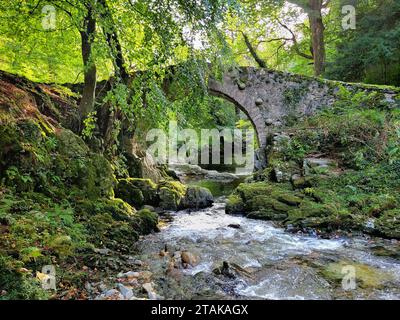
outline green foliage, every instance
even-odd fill
[[[84,127],[82,131],[82,136],[87,139],[90,139],[93,135],[96,125],[97,118],[96,117],[97,112],[92,112],[90,113],[89,113],[85,119],[84,118],[83,125]]]
[[[337,51],[334,53],[332,62],[328,64],[327,77],[344,81],[363,82],[379,84],[388,84],[400,86],[399,78],[400,70],[399,66],[400,40],[400,25],[398,17],[400,12],[400,6],[397,0],[390,0],[388,1],[358,1],[356,6],[357,14],[357,28],[354,30],[348,30],[341,32],[337,45]]]
[[[359,169],[363,168],[373,163],[385,161],[392,162],[398,159],[399,138],[398,133],[398,114],[396,110],[385,110],[385,106],[380,106],[380,100],[375,93],[368,95],[362,92],[353,94],[342,88],[339,94],[340,98],[333,108],[328,109],[297,124],[292,128],[294,135],[283,147],[282,154],[286,160],[300,161],[306,154],[321,153],[340,160],[344,166]]]
[[[381,163],[359,171],[351,171],[338,175],[332,175],[325,177],[315,173],[312,178],[308,180],[308,186],[294,191],[290,184],[266,182],[248,183],[241,184],[228,199],[226,209],[227,213],[243,213],[252,218],[267,220],[281,221],[282,225],[290,226],[296,230],[306,230],[311,227],[322,233],[336,232],[337,230],[360,231],[389,238],[399,238],[398,214],[400,175],[400,161],[396,162],[390,165]],[[369,228],[367,224],[372,218],[375,222],[375,228]]]
[[[8,293],[8,294],[0,296],[0,300],[43,300],[49,298],[49,294],[43,290],[42,290],[40,281],[34,278],[29,274],[23,273],[18,271],[16,267],[17,263],[9,258],[4,256],[0,255],[0,288]]]

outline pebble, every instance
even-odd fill
[[[141,275],[140,274],[139,272],[130,271],[125,273],[120,273],[116,276],[119,278],[137,278]]]
[[[145,289],[148,295],[148,298],[151,300],[158,300],[159,297],[158,296],[155,292],[152,286],[152,283],[146,283],[142,285],[143,289]]]
[[[124,297],[118,290],[114,289],[110,289],[102,294],[97,298],[97,300],[101,300],[105,299],[110,300],[123,300],[124,298]]]
[[[107,288],[107,287],[104,283],[100,283],[98,286],[99,290],[102,292],[106,290]]]
[[[228,227],[236,229],[240,229],[241,228],[240,224],[229,224]]]
[[[124,298],[128,299],[132,298],[134,294],[133,293],[132,289],[127,287],[122,284],[118,284],[118,289],[120,292],[124,297]]]
[[[103,255],[107,255],[112,251],[106,248],[102,249],[95,248],[94,251],[96,253],[98,253]]]

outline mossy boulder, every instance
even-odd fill
[[[390,238],[400,239],[400,209],[392,209],[394,210],[389,210],[384,212],[380,218],[375,221],[375,227],[377,231],[379,234],[384,236]]]
[[[127,202],[133,206],[139,208],[143,205],[144,205],[144,197],[142,191],[134,185],[129,181],[131,179],[120,179],[115,190],[115,195],[120,198]]]
[[[159,206],[165,210],[177,210],[180,208],[182,199],[184,198],[186,191],[186,186],[178,181],[164,180],[159,183],[158,188],[158,192],[160,200]]]
[[[157,186],[151,179],[135,178],[130,178],[128,179],[130,183],[141,191],[143,195],[145,204],[156,206],[158,203],[159,199],[157,193]]]
[[[349,268],[353,268],[356,284],[358,286],[365,289],[383,288],[386,282],[389,282],[393,280],[393,276],[381,269],[375,268],[371,266],[352,262],[350,261],[340,261],[338,262],[330,263],[321,270],[321,274],[329,281],[337,285],[341,284],[345,275],[348,273]]]
[[[204,208],[208,207],[212,205],[214,201],[213,197],[211,193],[207,188],[196,186],[189,186],[186,191],[184,198],[182,199],[181,206],[183,208]]]
[[[275,196],[277,200],[281,202],[290,206],[297,206],[301,204],[303,200],[303,199],[298,196],[288,193],[283,192],[279,193],[279,191]]]
[[[281,212],[285,212],[290,211],[291,207],[271,197],[272,196],[259,195],[249,200],[246,204],[246,210],[250,212],[255,211],[263,210],[264,209],[270,209]]]
[[[243,183],[238,186],[235,192],[237,194],[241,197],[244,202],[246,202],[254,197],[259,195],[264,196],[272,193],[273,188],[271,184],[264,182],[257,182],[255,183]]]
[[[66,129],[58,128],[52,131],[45,128],[36,120],[27,118],[1,125],[0,134],[0,177],[5,185],[11,186],[18,192],[41,192],[54,198],[64,198],[72,194],[93,199],[99,197],[112,197],[115,180],[110,163],[101,155],[91,152],[82,139],[71,131]]]
[[[139,221],[139,230],[141,234],[148,234],[155,231],[159,231],[158,226],[157,228],[158,222],[158,214],[148,209],[143,209],[139,211],[138,211],[136,215]]]
[[[247,214],[246,217],[248,218],[262,220],[281,221],[286,219],[287,218],[287,214],[283,212],[280,212],[270,208],[266,208],[258,211],[253,211]]]
[[[84,200],[77,203],[75,211],[81,222],[87,227],[88,237],[91,243],[98,247],[104,247],[127,252],[132,249],[133,244],[138,239],[140,234],[147,234],[157,230],[158,218],[157,214],[147,209],[142,210],[137,212],[131,205],[121,199],[114,198],[112,199],[99,199],[96,201]]]
[[[132,178],[118,180],[118,184],[115,190],[115,195],[120,198],[132,205],[138,208],[142,207],[144,204],[151,205],[158,205],[159,199],[157,192],[157,187],[150,179]]]
[[[235,194],[233,194],[229,196],[227,200],[225,210],[227,214],[244,214],[245,212],[245,205],[242,199],[239,195]]]
[[[178,181],[170,180],[164,180],[159,182],[158,187],[159,188],[165,187],[170,189],[177,193],[178,194],[183,197],[185,195],[187,188],[185,185]]]
[[[295,207],[299,206],[302,202],[303,198],[297,195],[294,191],[289,190],[289,184],[279,184],[267,182],[257,182],[255,183],[243,183],[239,185],[234,194],[229,197],[226,208],[226,213],[244,213],[250,218],[269,220],[283,220],[287,217],[287,213]]]
[[[159,195],[160,201],[159,205],[162,209],[167,210],[178,210],[178,208],[182,199],[182,196],[178,193],[172,189],[167,187],[161,187],[159,190]]]

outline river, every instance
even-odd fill
[[[164,217],[160,232],[146,236],[137,243],[138,257],[153,274],[153,280],[157,292],[163,299],[400,299],[400,261],[396,252],[399,243],[383,239],[353,238],[321,239],[316,237],[289,233],[277,227],[271,222],[248,219],[242,216],[225,215],[225,197],[217,197],[215,204],[211,208],[200,210],[188,210],[173,212]],[[187,251],[197,259],[193,266],[179,266],[171,267],[171,261],[178,261],[172,256],[179,257],[182,251]],[[221,267],[224,261],[231,267],[222,275],[214,270]]]

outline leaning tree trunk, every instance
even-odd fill
[[[242,31],[243,38],[244,36],[245,43],[250,53],[254,59],[257,63],[260,68],[267,68],[267,65],[265,61],[261,58],[259,56],[256,51],[256,50],[252,45],[247,35],[243,32]]]
[[[101,11],[102,23],[103,23],[102,27],[111,56],[115,71],[116,82],[124,84],[128,86],[130,81],[130,76],[127,70],[124,58],[121,44],[111,10],[106,0],[100,0],[98,1]],[[115,111],[106,110],[105,114],[107,118],[104,122],[106,124],[103,130],[104,145],[106,150],[112,150],[112,153],[116,152],[115,148],[111,148],[115,141],[116,137],[115,124],[119,120],[122,124],[122,128],[118,129],[124,131],[125,127],[125,123],[123,114],[121,110],[113,110]],[[106,105],[102,108],[109,108],[109,105]],[[115,82],[111,85],[114,86]],[[118,136],[120,136],[119,132]]]
[[[310,25],[311,30],[312,46],[314,62],[314,74],[319,77],[325,70],[325,64],[326,56],[324,38],[324,26],[322,18],[322,0],[309,0],[309,12],[308,14]]]
[[[79,110],[80,110],[81,119],[84,119],[88,114],[94,110],[95,101],[95,97],[97,77],[97,71],[95,63],[93,59],[92,52],[92,45],[93,45],[96,28],[96,21],[94,17],[92,8],[89,8],[86,16],[84,20],[84,30],[80,31],[81,37],[82,49],[82,56],[84,67],[84,86],[82,94],[82,98],[80,104]]]
[[[106,0],[99,0],[99,3],[102,9],[103,25],[103,29],[106,39],[108,46],[112,56],[116,74],[120,79],[123,83],[127,84],[130,77],[125,65],[125,61],[123,55],[122,48],[115,25],[115,23],[111,12]]]

